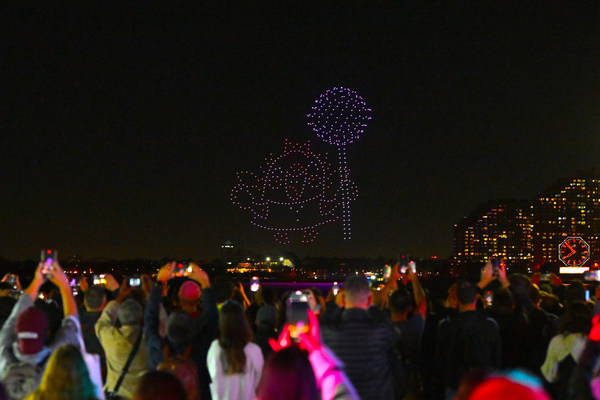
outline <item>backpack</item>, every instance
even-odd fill
[[[164,361],[157,366],[157,370],[167,371],[176,376],[182,384],[187,394],[187,400],[200,400],[200,386],[197,365],[195,361],[189,359],[191,353],[192,345],[190,344],[183,355],[173,356],[175,357],[170,356],[168,345],[164,346]]]
[[[40,365],[36,365],[23,362],[17,362],[9,366],[1,380],[5,387],[8,395],[8,400],[22,400],[38,388],[41,381],[43,369],[43,363]]]

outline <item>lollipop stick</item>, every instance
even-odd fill
[[[338,147],[340,170],[340,193],[341,197],[342,213],[343,235],[344,239],[351,239],[350,209],[349,194],[349,170],[347,165],[346,146],[342,145]]]

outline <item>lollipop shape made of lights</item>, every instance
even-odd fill
[[[340,189],[344,239],[351,239],[350,214],[350,190],[349,169],[347,163],[346,146],[359,138],[364,132],[371,117],[371,110],[360,95],[351,89],[340,87],[334,87],[321,94],[313,106],[311,111],[307,116],[309,125],[320,139],[338,148],[340,175]]]
[[[311,111],[308,115],[308,124],[313,130],[318,137],[327,143],[339,147],[345,146],[357,140],[364,131],[367,126],[367,122],[371,119],[371,109],[366,104],[362,97],[352,90],[347,88],[341,88],[334,87],[321,94],[314,104]]]

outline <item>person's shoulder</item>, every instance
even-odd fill
[[[262,357],[262,351],[261,349],[256,343],[252,342],[248,342],[245,347],[245,351],[250,354],[254,356],[259,355]]]
[[[375,322],[385,324],[391,324],[391,320],[388,314],[387,314],[380,308],[375,306],[371,306],[366,310],[367,314],[372,321]]]

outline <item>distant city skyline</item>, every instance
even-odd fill
[[[600,264],[600,177],[593,169],[557,180],[530,201],[504,200],[491,201],[482,205],[455,225],[454,243],[455,249],[453,262],[459,264],[469,262],[483,262],[495,256],[504,258],[509,262],[526,264],[537,269],[550,262],[561,267],[596,269]],[[561,246],[566,246],[567,251],[562,251]]]

